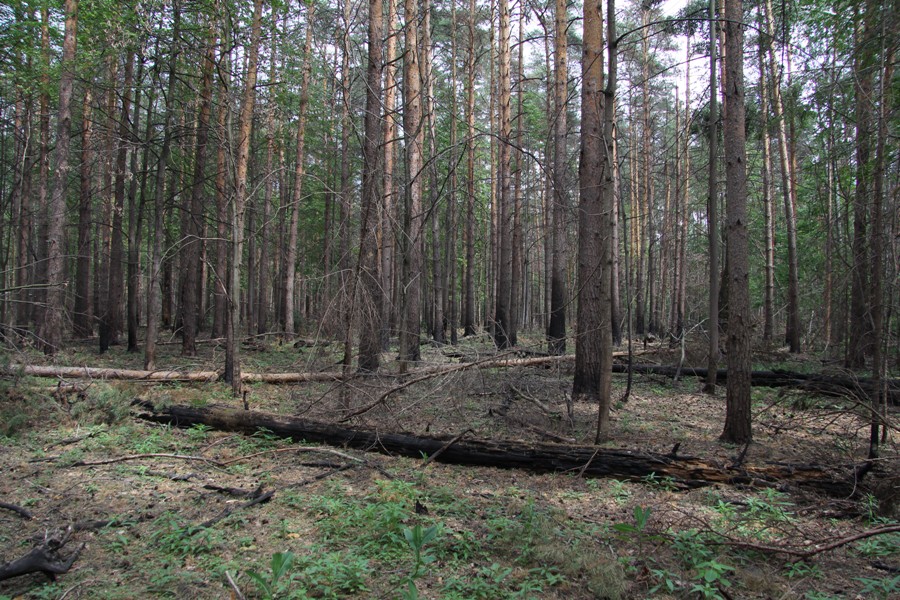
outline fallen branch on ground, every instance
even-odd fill
[[[0,581],[31,573],[42,572],[52,579],[57,575],[68,572],[79,555],[84,546],[83,544],[67,557],[60,556],[60,550],[64,547],[71,537],[71,527],[59,537],[52,535],[47,535],[41,545],[33,549],[23,557],[0,566]]]
[[[215,460],[204,457],[163,453],[150,453],[146,454],[137,454],[96,461],[77,461],[70,466],[96,466],[149,458],[167,458],[183,460],[205,462],[220,467],[226,464]]]

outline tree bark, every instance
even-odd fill
[[[405,0],[404,11],[405,42],[403,83],[404,87],[404,100],[403,123],[407,166],[406,201],[403,234],[403,264],[402,288],[404,292],[402,321],[400,329],[400,348],[401,370],[407,370],[410,364],[420,360],[421,286],[422,266],[423,262],[421,245],[424,228],[424,215],[422,207],[422,144],[423,140],[421,82],[419,62],[418,9],[416,0]]]
[[[358,278],[360,285],[359,319],[360,329],[358,369],[362,372],[375,372],[379,369],[382,344],[383,295],[376,232],[383,195],[383,150],[381,145],[383,129],[381,110],[383,57],[382,57],[384,21],[382,0],[369,0],[368,59],[366,75],[366,106],[364,130],[361,221]]]
[[[516,324],[513,320],[512,309],[513,213],[514,209],[512,196],[510,164],[511,136],[510,104],[511,98],[510,45],[510,14],[508,0],[499,0],[498,81],[499,127],[497,177],[499,190],[498,195],[498,221],[499,255],[496,276],[496,289],[494,327],[494,341],[497,348],[504,349],[516,345]]]
[[[242,265],[244,233],[244,220],[247,196],[247,177],[255,100],[255,93],[261,33],[262,10],[263,0],[254,0],[254,10],[252,19],[250,44],[248,50],[247,71],[238,126],[238,145],[235,170],[235,190],[231,214],[232,249],[228,320],[226,328],[226,337],[225,380],[232,384],[232,392],[235,397],[240,394],[241,388],[239,345],[237,341],[240,324],[241,269]]]
[[[475,0],[469,0],[467,20],[468,32],[468,42],[466,66],[466,100],[467,152],[466,202],[465,259],[464,287],[465,303],[463,324],[465,336],[476,335],[475,318],[476,309],[475,302],[475,153],[476,146],[475,129],[475,80],[476,46],[475,31],[476,9]]]
[[[86,86],[82,106],[82,140],[80,173],[81,183],[81,191],[79,203],[78,234],[75,281],[75,297],[72,317],[73,323],[73,332],[76,337],[90,337],[93,333],[93,320],[90,288],[92,199],[92,163],[93,159],[92,144],[93,124],[91,115],[92,111],[92,86]]]
[[[717,30],[717,19],[715,19],[715,0],[709,0],[710,20],[710,85],[709,158],[707,208],[707,230],[709,249],[709,265],[708,280],[709,284],[708,305],[708,338],[707,361],[709,375],[704,385],[704,393],[716,394],[716,377],[719,354],[719,254],[718,208],[717,162],[718,158],[718,86],[716,74],[717,64],[716,52]],[[689,168],[686,173],[685,182],[690,181]],[[686,108],[689,102],[689,89],[686,93]],[[686,120],[689,120],[689,110],[686,110]],[[690,134],[686,125],[686,138]]]
[[[40,331],[40,338],[43,351],[49,355],[55,354],[62,346],[63,319],[65,307],[64,248],[64,234],[66,203],[66,185],[68,176],[71,118],[71,99],[75,72],[76,38],[78,11],[78,0],[66,0],[64,4],[65,20],[57,125],[57,139],[55,153],[56,163],[48,207],[47,269],[48,283],[46,312]]]
[[[741,444],[750,442],[752,438],[751,417],[751,333],[752,325],[750,313],[747,209],[744,90],[743,67],[743,47],[742,0],[725,0],[726,71],[725,106],[723,124],[726,170],[726,186],[728,291],[727,360],[728,371],[725,426],[721,437],[724,441]]]
[[[194,155],[194,170],[189,202],[184,208],[187,212],[186,219],[187,231],[183,232],[182,257],[182,355],[187,356],[195,356],[197,352],[196,345],[196,335],[198,331],[200,280],[202,243],[207,151],[213,87],[213,72],[215,65],[215,48],[218,38],[215,23],[211,18],[207,34],[207,44],[202,64],[199,105],[196,130],[196,145]]]
[[[287,252],[285,258],[284,321],[282,325],[286,337],[292,337],[295,333],[295,298],[297,250],[299,233],[298,229],[300,221],[300,208],[303,201],[303,181],[305,173],[305,162],[306,158],[305,147],[307,116],[307,110],[309,99],[309,86],[311,70],[311,55],[312,33],[315,11],[315,2],[308,2],[307,7],[306,28],[298,114],[296,159],[294,175],[293,198],[288,236]]]

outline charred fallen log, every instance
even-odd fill
[[[185,427],[201,424],[220,430],[252,434],[263,428],[281,437],[355,448],[391,455],[417,458],[436,455],[435,461],[454,464],[526,470],[536,472],[568,472],[590,477],[608,477],[638,479],[654,474],[659,477],[671,477],[680,488],[694,488],[718,483],[767,487],[786,485],[819,491],[834,496],[849,497],[859,490],[851,468],[841,475],[823,466],[770,463],[754,465],[743,462],[738,466],[726,466],[696,457],[632,450],[610,449],[594,446],[536,443],[509,440],[451,439],[346,427],[262,412],[237,410],[214,406],[200,408],[187,406],[156,407],[146,401],[134,401],[138,417],[149,421]]]

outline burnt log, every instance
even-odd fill
[[[854,481],[852,467],[842,474],[820,465],[768,463],[756,465],[745,463],[730,467],[696,457],[623,449],[609,449],[596,446],[529,442],[510,440],[461,439],[448,444],[452,438],[387,432],[341,426],[263,412],[236,410],[218,406],[199,407],[183,406],[156,407],[145,401],[135,401],[136,416],[147,421],[185,427],[202,424],[218,430],[252,434],[263,428],[281,437],[378,452],[389,455],[418,458],[436,455],[434,461],[453,464],[544,472],[573,473],[588,477],[610,477],[636,480],[652,475],[661,478],[670,477],[676,486],[683,489],[702,487],[716,483],[765,487],[788,485],[842,497],[849,497],[858,491],[858,482]]]

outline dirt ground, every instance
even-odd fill
[[[247,384],[245,398],[234,398],[225,383],[94,382],[7,377],[0,392],[0,500],[32,515],[0,508],[0,565],[18,558],[52,538],[67,538],[61,556],[81,550],[69,571],[52,579],[41,573],[0,581],[0,598],[275,598],[889,598],[900,592],[900,534],[893,532],[841,544],[825,553],[814,551],[830,542],[897,524],[891,505],[898,495],[897,444],[888,440],[877,464],[852,497],[826,497],[785,484],[776,488],[709,486],[688,491],[660,477],[631,481],[449,465],[277,439],[265,431],[249,437],[197,427],[182,430],[133,419],[130,400],[196,406],[221,404],[329,422],[370,403],[397,384],[395,354],[385,353],[385,374],[344,383]],[[548,367],[462,370],[416,383],[351,422],[356,427],[451,437],[471,428],[473,437],[592,444],[597,406],[570,401],[571,365]],[[869,419],[846,399],[818,397],[765,388],[753,388],[754,442],[745,450],[744,463],[820,464],[845,477],[866,458]],[[614,402],[608,447],[667,453],[678,443],[678,453],[725,466],[744,450],[718,441],[724,419],[724,388],[715,397],[702,394],[698,380],[636,376],[628,400]],[[258,372],[314,372],[338,369],[340,344],[296,346],[265,336],[243,346],[243,369]],[[52,364],[140,368],[140,358],[118,347],[100,357],[86,341],[57,357]],[[429,365],[477,360],[493,353],[487,337],[448,347],[423,346],[423,362]],[[163,367],[200,370],[221,368],[223,349],[215,343],[202,344],[200,357],[182,359],[174,342],[164,346]],[[796,370],[823,370],[817,358],[760,353],[758,369],[773,364]],[[675,364],[680,354],[660,345],[641,351],[635,360],[651,364]],[[45,358],[27,351],[5,355],[7,364],[42,363]],[[625,375],[614,376],[615,398],[624,395]],[[277,557],[290,561],[279,578]],[[688,351],[687,365],[703,362]]]

